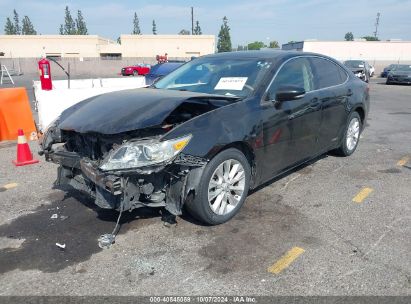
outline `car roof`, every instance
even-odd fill
[[[324,55],[315,53],[298,51],[272,50],[254,50],[252,51],[241,51],[229,52],[219,53],[202,56],[201,58],[227,58],[225,57],[234,58],[245,58],[243,59],[250,58],[273,59],[282,59],[299,56],[306,55],[311,55],[325,57],[329,57]]]
[[[283,62],[289,59],[294,57],[305,56],[317,56],[331,60],[336,63],[338,63],[341,67],[341,63],[336,59],[322,54],[310,52],[296,51],[282,50],[275,49],[271,50],[261,50],[243,51],[239,51],[219,53],[207,55],[198,58],[222,58],[237,59],[258,59],[273,60]]]
[[[186,62],[167,62],[163,63],[159,63],[153,66],[151,69],[149,74],[155,74],[162,73],[166,74],[172,71],[178,67],[184,64]]]

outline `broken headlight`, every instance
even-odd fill
[[[164,141],[153,140],[130,142],[123,144],[111,152],[100,167],[103,170],[116,170],[136,168],[154,165],[169,161],[179,153],[181,152],[191,139],[191,135],[187,135],[176,139]]]

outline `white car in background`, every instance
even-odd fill
[[[369,65],[370,69],[369,67],[370,75],[370,77],[373,77],[375,72],[375,67],[371,65]]]

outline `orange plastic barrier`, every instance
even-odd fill
[[[5,140],[16,140],[18,133],[18,129],[24,129],[25,136],[29,138],[31,133],[36,131],[27,93],[25,88],[20,87],[18,88],[10,88],[0,89],[0,141]]]

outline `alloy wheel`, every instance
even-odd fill
[[[239,161],[232,159],[226,160],[218,166],[212,175],[208,187],[208,200],[210,208],[215,214],[222,215],[226,215],[233,211],[244,195],[245,187],[245,172],[243,167]]]
[[[354,150],[358,142],[360,133],[360,123],[359,118],[355,117],[353,118],[352,118],[347,129],[346,142],[347,149],[350,151]]]

